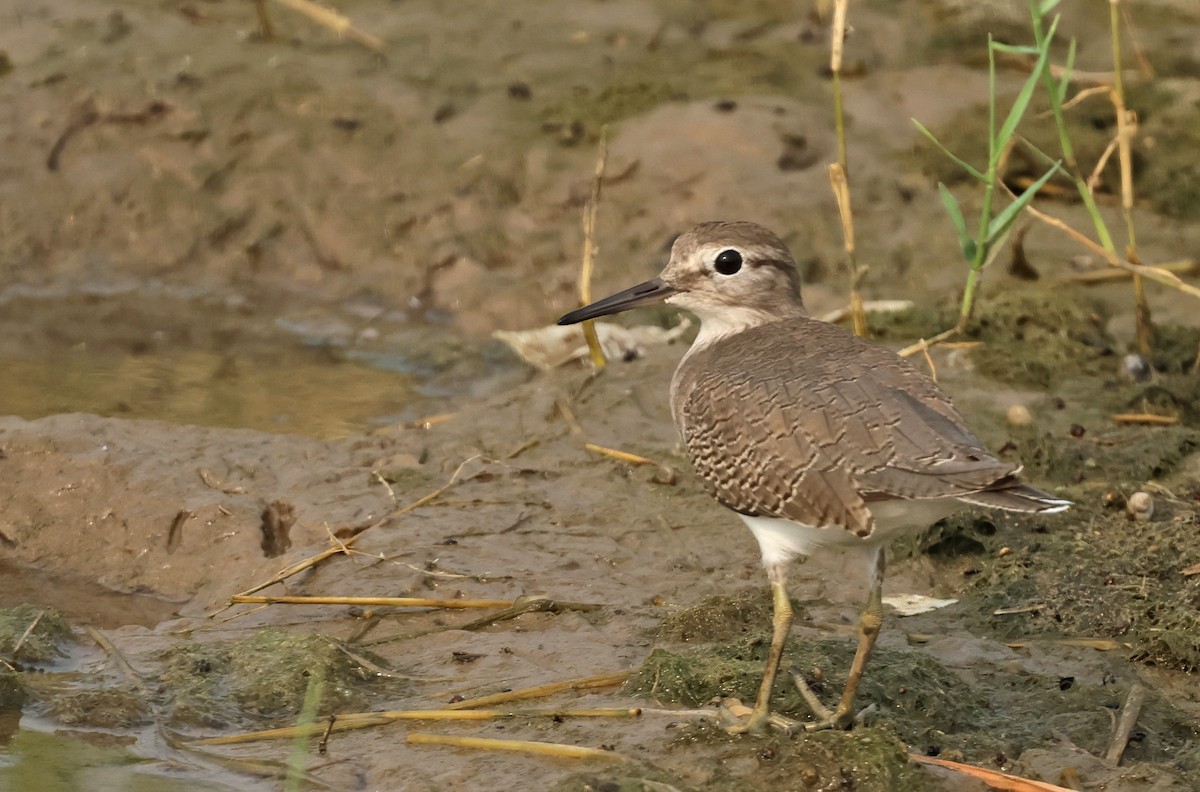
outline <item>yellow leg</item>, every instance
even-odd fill
[[[855,698],[865,668],[876,642],[883,621],[882,594],[882,582],[884,570],[884,553],[881,547],[872,563],[870,579],[870,590],[867,601],[860,615],[858,645],[839,704],[831,716],[805,726],[809,731],[827,728],[848,729],[853,723]]]
[[[729,733],[756,733],[764,730],[771,720],[769,701],[781,661],[787,637],[793,621],[793,611],[786,587],[786,573],[782,564],[767,568],[773,592],[773,628],[772,641],[765,669],[754,708],[746,721],[728,728]]]

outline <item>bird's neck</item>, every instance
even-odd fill
[[[713,344],[750,329],[783,320],[808,317],[802,303],[787,307],[782,313],[778,308],[770,311],[742,306],[726,306],[714,311],[697,312],[701,324],[700,329],[687,355],[691,355]]]

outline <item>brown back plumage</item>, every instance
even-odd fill
[[[907,361],[840,328],[804,317],[794,316],[739,332],[692,351],[678,367],[672,387],[672,412],[697,471],[713,495],[726,506],[746,515],[783,518],[814,526],[839,526],[865,538],[875,529],[868,503],[888,499],[963,498],[1003,508],[1033,511],[1049,508],[1053,500],[1041,501],[1042,493],[1019,484],[1016,465],[995,459],[965,427],[961,417],[938,385]],[[1000,494],[1006,489],[1017,489],[1010,498]]]

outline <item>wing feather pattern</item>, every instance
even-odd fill
[[[907,361],[836,326],[809,319],[788,319],[754,328],[693,351],[680,365],[672,386],[672,405],[678,427],[697,471],[711,493],[726,506],[746,515],[784,518],[812,526],[839,526],[865,538],[875,529],[867,501],[890,499],[960,498],[1008,508],[1038,503],[1037,498],[1006,498],[995,495],[969,496],[1021,487],[1038,495],[1046,495],[1019,483],[1017,466],[994,458],[966,428],[960,415],[938,385]]]

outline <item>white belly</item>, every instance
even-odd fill
[[[954,498],[883,501],[870,507],[876,526],[869,537],[860,537],[840,526],[810,526],[784,519],[740,515],[759,543],[765,567],[784,564],[801,555],[809,556],[823,548],[855,549],[861,548],[865,550],[878,547],[901,535],[918,532],[967,505]]]

